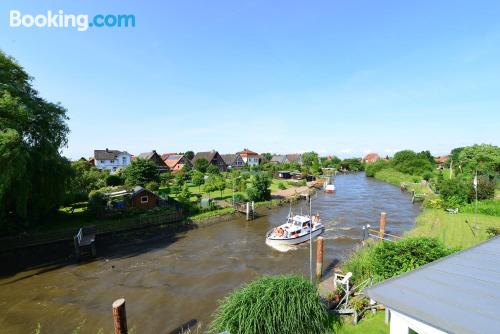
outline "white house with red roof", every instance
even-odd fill
[[[246,147],[243,151],[236,153],[239,154],[245,163],[246,164],[251,167],[251,166],[255,166],[259,165],[260,161],[260,155],[257,153],[247,149]]]

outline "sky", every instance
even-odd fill
[[[0,5],[0,49],[17,60],[33,78],[33,85],[45,99],[62,104],[68,111],[70,132],[68,145],[62,153],[72,159],[92,156],[94,149],[118,149],[137,154],[155,149],[158,153],[217,150],[221,153],[232,153],[247,148],[259,152],[288,153],[314,150],[321,155],[360,156],[372,151],[388,156],[401,149],[430,150],[434,155],[447,154],[452,148],[477,143],[500,145],[500,1],[360,1],[356,0],[300,1],[259,0],[249,1],[188,0],[168,1],[93,0],[27,1],[1,0]],[[68,14],[133,14],[137,20],[134,28],[94,28],[81,32],[73,28],[9,27],[10,10],[32,15],[61,11]]]

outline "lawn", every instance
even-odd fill
[[[482,214],[477,214],[477,228],[474,228],[475,219],[473,213],[466,213],[450,214],[442,210],[434,209],[425,209],[417,218],[417,223],[414,229],[407,233],[407,235],[414,236],[428,236],[440,238],[446,245],[453,247],[466,248],[485,240],[489,237],[487,231],[487,227],[500,227],[500,217],[491,216]]]
[[[394,185],[399,186],[403,183],[412,183],[407,190],[410,191],[414,191],[418,194],[425,193],[430,193],[433,191],[427,186],[423,186],[419,183],[423,180],[420,176],[418,176],[402,173],[394,169],[390,168],[386,168],[381,170],[375,174],[375,178]]]
[[[370,314],[366,314],[358,324],[354,325],[349,322],[345,321],[341,327],[336,333],[341,334],[362,334],[366,333],[375,334],[389,334],[389,326],[384,323],[385,316],[384,311],[378,311],[375,315]]]

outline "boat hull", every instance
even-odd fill
[[[295,238],[278,239],[276,238],[266,238],[266,242],[272,245],[294,245],[309,241],[310,238],[309,233],[302,236]],[[322,234],[324,230],[324,226],[315,230],[313,230],[311,238],[315,239],[314,238]]]

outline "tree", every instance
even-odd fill
[[[318,162],[318,154],[315,152],[311,151],[311,152],[302,153],[301,158],[303,165],[308,166],[306,167],[311,167],[315,161]]]
[[[196,170],[195,170],[192,172],[191,181],[194,184],[192,185],[198,186],[200,193],[201,191],[201,186],[205,183],[204,174]]]
[[[171,181],[173,177],[171,173],[169,172],[164,172],[159,175],[160,181],[162,185],[166,185]]]
[[[106,177],[106,185],[109,186],[117,186],[122,185],[124,184],[124,180],[119,176],[115,174],[111,174]]]
[[[193,151],[186,151],[184,154],[184,155],[187,159],[191,161],[194,157],[195,155]]]
[[[154,162],[150,160],[138,158],[138,159],[132,161],[125,171],[125,176],[126,184],[130,186],[135,186],[139,185],[144,187],[146,183],[153,181],[154,182],[159,182],[159,176],[157,168]]]
[[[69,161],[60,155],[60,149],[66,145],[68,132],[66,109],[60,105],[48,102],[41,97],[31,84],[31,78],[20,65],[0,51],[0,230],[9,224],[17,222],[32,223],[39,222],[41,218],[55,211],[62,202],[65,196],[65,188],[68,180],[71,175],[71,169]]]
[[[251,177],[249,186],[247,187],[246,191],[248,198],[252,201],[264,201],[270,199],[271,192],[269,188],[271,184],[271,180],[267,175],[263,174],[258,174]]]
[[[177,198],[178,201],[183,204],[186,205],[190,203],[190,200],[192,195],[190,191],[189,190],[189,186],[186,184],[185,183],[182,187],[182,189],[178,195]]]
[[[271,161],[271,160],[273,156],[271,153],[263,153],[261,154],[265,161],[263,162],[267,162]]]
[[[209,163],[207,159],[201,158],[199,159],[197,159],[194,164],[194,169],[195,169],[203,173],[205,173],[206,172],[209,165]]]
[[[220,173],[220,171],[218,167],[212,164],[210,164],[206,170],[207,174],[214,175],[219,175]]]
[[[210,175],[206,181],[204,185],[204,190],[210,194],[211,192],[215,191],[219,191],[221,192],[221,196],[222,198],[222,193],[226,186],[224,178],[219,175]]]
[[[475,145],[463,148],[459,155],[459,162],[462,167],[462,171],[465,173],[474,174],[476,170],[482,173],[487,174],[498,175],[500,172],[500,147],[486,144],[479,145]]]

